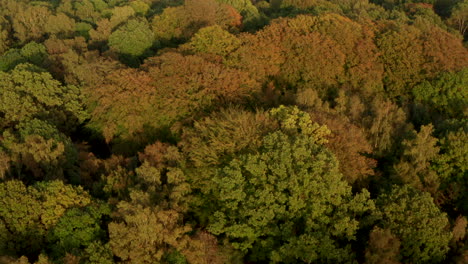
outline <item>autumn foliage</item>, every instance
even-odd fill
[[[375,0],[371,1],[329,0],[0,0],[0,263],[36,264],[197,263],[466,263],[468,258],[467,220],[468,216],[468,45],[468,6],[466,0]]]

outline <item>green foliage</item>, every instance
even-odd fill
[[[413,4],[407,4],[405,9],[408,15],[414,22],[415,26],[423,29],[432,27],[436,25],[447,30],[448,28],[441,18],[436,14],[431,5],[426,5],[419,3]]]
[[[441,212],[438,207],[434,204],[433,200],[428,193],[421,192],[408,186],[398,187],[395,185],[391,193],[382,195],[378,198],[377,203],[379,210],[375,215],[379,219],[378,226],[388,229],[401,240],[400,256],[404,259],[417,263],[432,261],[443,261],[449,249],[448,245],[451,239],[452,235],[446,228],[448,224],[448,220],[446,214]]]
[[[449,24],[456,29],[457,29],[460,34],[465,37],[467,35],[468,29],[468,1],[464,0],[462,1],[457,1],[457,4],[452,8],[449,20]]]
[[[439,149],[436,145],[437,143],[437,139],[431,136],[433,129],[432,125],[422,126],[420,130],[413,139],[407,139],[402,141],[402,156],[399,163],[394,166],[399,179],[404,183],[413,186],[413,187],[430,193],[434,195],[436,194],[440,183],[440,179],[436,172],[431,169],[431,163],[438,158]]]
[[[47,55],[46,49],[44,45],[34,42],[30,42],[21,48],[20,52],[23,57],[24,57],[26,61],[39,66],[43,64],[46,59]]]
[[[164,12],[160,15],[154,17],[152,21],[152,28],[154,32],[155,38],[158,44],[168,44],[175,41],[178,41],[178,39],[183,38],[183,30],[182,26],[184,25],[183,17],[184,19],[184,9],[181,7],[169,7],[164,9]]]
[[[110,23],[112,28],[115,28],[121,25],[126,22],[130,22],[130,18],[134,16],[135,12],[132,7],[128,6],[124,6],[120,7],[115,7],[112,11],[112,15],[110,19]]]
[[[235,36],[231,34],[227,31],[222,29],[218,24],[213,26],[207,27],[201,29],[193,36],[191,40],[187,45],[190,49],[198,53],[206,53],[218,55],[222,57],[226,57],[235,50],[240,47],[241,41]]]
[[[387,92],[387,96],[393,99],[402,99],[410,97],[411,92],[411,88],[417,85],[427,78],[434,78],[442,72],[447,71],[459,71],[468,65],[468,61],[467,50],[461,46],[461,40],[434,25],[424,26],[420,29],[414,26],[410,26],[393,23],[389,23],[377,38],[377,44],[382,53],[381,58],[384,64],[384,84]],[[452,51],[447,54],[446,50]]]
[[[83,22],[94,23],[98,21],[100,17],[100,13],[103,9],[107,7],[107,4],[102,0],[72,0],[62,3],[64,9],[66,8],[69,10],[65,10],[76,16]],[[64,6],[69,2],[69,6]],[[62,7],[57,8],[60,10]]]
[[[468,52],[462,39],[468,35],[466,0],[286,0],[0,0],[0,263],[72,264],[99,263],[317,263],[461,263],[467,260],[468,169],[467,122]],[[78,184],[91,191],[92,195],[107,202],[95,202]]]
[[[441,177],[443,179],[441,185],[441,190],[444,194],[447,201],[443,202],[455,202],[457,208],[464,212],[468,212],[468,208],[467,204],[468,200],[467,190],[468,186],[467,176],[468,166],[468,136],[466,130],[462,128],[449,132],[440,140],[440,154],[435,161],[434,168]]]
[[[414,27],[397,25],[399,26],[395,29],[391,29],[382,33],[377,39],[377,44],[382,54],[382,59],[384,63],[385,72],[384,77],[384,83],[387,95],[391,98],[408,95],[408,88],[420,82],[423,76],[421,74],[423,59],[421,41],[418,39],[422,32]]]
[[[7,71],[14,68],[17,65],[26,62],[24,57],[21,55],[20,50],[16,49],[10,49],[4,53],[0,58],[0,71]]]
[[[200,29],[207,26],[218,25],[224,29],[233,30],[241,24],[241,16],[236,10],[228,5],[218,3],[214,0],[187,0],[183,6],[171,7],[164,9],[163,13],[153,18],[152,26],[156,40],[160,46],[172,46],[178,44],[187,40]]]
[[[131,58],[136,58],[147,55],[153,45],[154,38],[153,33],[146,22],[142,20],[138,20],[132,19],[112,33],[109,38],[109,46],[114,49],[119,53],[124,56],[128,56]]]
[[[430,81],[426,80],[413,88],[413,94],[416,101],[428,105],[432,108],[437,110],[451,118],[458,118],[466,115],[466,107],[468,103],[468,90],[465,88],[468,87],[468,67],[460,72],[452,73],[449,72],[440,74],[436,79]]]
[[[0,202],[0,238],[6,243],[0,243],[0,251],[2,255],[31,254],[37,254],[45,245],[45,238],[47,234],[58,222],[68,208],[85,206],[90,203],[90,196],[80,187],[74,187],[67,185],[60,181],[43,182],[27,187],[21,181],[8,181],[0,184],[0,194],[3,198]]]
[[[132,7],[135,12],[136,13],[140,15],[146,15],[150,9],[150,6],[146,3],[143,1],[142,1],[136,0],[138,1],[134,1],[130,2],[130,6]]]
[[[38,66],[44,65],[47,55],[46,49],[44,45],[34,42],[30,42],[24,46],[20,49],[11,49],[1,56],[0,57],[0,71],[8,71],[12,69],[19,64],[28,62]]]
[[[23,122],[18,125],[16,131],[8,130],[3,133],[4,140],[0,145],[9,155],[11,168],[7,169],[9,178],[21,178],[32,179],[27,175],[31,174],[37,179],[63,179],[65,177],[77,183],[79,181],[77,173],[76,163],[78,158],[76,149],[69,137],[57,130],[57,128],[46,122],[36,119]]]
[[[34,118],[46,119],[52,123],[58,125],[65,127],[69,125],[75,126],[77,121],[83,121],[86,117],[86,113],[81,102],[82,99],[78,88],[74,86],[63,86],[48,73],[43,70],[28,64],[21,64],[9,73],[0,72],[0,112],[3,114],[1,118],[3,127],[11,126],[19,122],[30,120]],[[26,50],[24,54],[31,57],[31,59],[35,58],[34,50]]]
[[[183,150],[187,155],[190,161],[197,167],[210,167],[217,166],[223,162],[223,157],[231,158],[234,155],[245,149],[256,148],[260,146],[262,137],[277,126],[274,121],[269,119],[267,113],[262,112],[254,113],[234,108],[223,110],[199,121],[194,124],[193,128],[188,128],[184,130],[183,137],[181,144]],[[199,180],[206,178],[201,174]],[[207,190],[203,187],[202,190]]]
[[[44,29],[46,33],[53,34],[60,36],[70,36],[75,30],[75,20],[69,17],[63,13],[58,13],[58,14],[54,16],[50,16],[48,19]]]
[[[210,194],[201,198],[207,203],[212,204],[213,211],[209,216],[209,231],[217,235],[225,235],[230,239],[233,246],[245,252],[249,251],[253,260],[291,261],[298,260],[309,262],[314,261],[344,261],[352,256],[348,248],[341,248],[335,240],[353,240],[359,221],[345,212],[353,212],[357,216],[374,207],[373,203],[369,201],[367,192],[353,196],[349,187],[338,170],[336,159],[323,145],[327,140],[323,137],[330,131],[311,121],[309,115],[294,108],[281,107],[271,111],[271,117],[278,122],[279,130],[270,133],[263,137],[259,146],[250,154],[240,154],[226,159],[211,180],[213,186]],[[330,249],[336,253],[330,255]]]
[[[103,245],[100,241],[94,241],[86,248],[84,253],[83,254],[83,258],[85,259],[84,263],[89,264],[112,264],[114,263],[113,259],[113,255],[111,250],[109,244],[107,244]]]
[[[185,210],[180,205],[187,193],[187,185],[184,181],[183,173],[177,169],[173,169],[167,173],[167,183],[169,188],[164,188],[159,170],[144,163],[138,170],[138,176],[143,184],[149,189],[145,191],[135,190],[130,192],[131,202],[122,201],[118,205],[117,215],[114,221],[109,224],[109,228],[110,244],[113,254],[125,261],[136,263],[151,263],[158,262],[173,249],[177,249],[182,250],[189,247],[189,238],[187,234],[192,229],[187,225],[182,224],[183,216],[181,213]]]
[[[102,217],[110,215],[110,209],[108,205],[104,204],[92,204],[85,207],[68,209],[53,228],[48,232],[47,239],[48,243],[51,245],[52,255],[56,257],[60,257],[65,255],[65,253],[73,253],[79,256],[81,248],[85,248],[90,257],[97,254],[101,251],[103,246],[92,242],[101,240],[106,235],[105,230],[101,229],[102,223]]]
[[[84,22],[80,22],[75,24],[75,31],[79,34],[77,35],[82,36],[86,38],[89,38],[89,32],[93,27],[89,24]]]

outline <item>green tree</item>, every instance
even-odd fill
[[[223,157],[230,159],[247,149],[255,149],[260,147],[262,138],[269,132],[278,127],[277,124],[269,118],[267,113],[261,112],[254,113],[236,108],[229,108],[213,113],[208,117],[204,118],[194,123],[193,127],[184,128],[181,142],[179,143],[188,159],[195,167],[208,169],[218,167],[223,161]],[[208,190],[210,186],[196,186],[203,190]],[[208,175],[201,174],[199,180],[206,179]]]
[[[112,28],[115,28],[119,26],[128,21],[130,20],[128,19],[132,17],[136,14],[133,8],[129,6],[123,6],[121,7],[114,7],[112,10],[112,15],[110,19],[110,23]]]
[[[82,103],[82,98],[80,94],[80,90],[74,86],[64,86],[47,72],[29,64],[23,64],[16,67],[9,73],[0,72],[0,107],[2,127],[10,127],[20,122],[38,118],[47,120],[53,124],[72,130],[76,126],[77,122],[83,121],[87,116]]]
[[[41,66],[46,64],[48,53],[47,55],[46,47],[42,44],[34,42],[30,42],[22,47],[21,49],[11,49],[1,56],[0,57],[0,71],[8,71],[12,69],[19,64],[24,63],[31,63],[37,66]]]
[[[148,24],[143,20],[131,19],[124,25],[120,27],[109,36],[109,46],[114,49],[120,54],[124,56],[130,57],[130,59],[135,59],[142,56],[147,55],[153,45],[154,40],[153,33],[150,29]]]
[[[233,30],[240,26],[241,22],[241,16],[234,8],[228,5],[218,3],[214,0],[186,0],[183,6],[171,7],[165,8],[162,14],[154,17],[152,21],[152,26],[156,40],[160,46],[172,46],[186,41],[200,29],[207,26],[218,25],[227,30]]]
[[[468,68],[458,72],[446,72],[442,73],[433,80],[426,80],[413,88],[413,94],[415,98],[415,101],[424,104],[446,116],[453,118],[463,117],[466,113],[466,106],[468,103],[468,90],[464,88],[468,86]]]
[[[390,193],[381,195],[376,202],[379,210],[375,212],[375,217],[379,219],[377,225],[382,228],[388,229],[401,240],[400,255],[402,259],[416,263],[421,263],[431,261],[443,261],[449,249],[449,243],[452,237],[451,231],[447,230],[448,224],[448,219],[445,213],[442,213],[434,203],[432,198],[429,193],[421,192],[408,186],[399,187],[395,185]]]
[[[324,137],[329,133],[327,128],[311,122],[309,115],[294,108],[281,107],[270,111],[270,118],[277,120],[279,129],[261,137],[260,145],[247,153],[218,158],[221,163],[211,179],[211,188],[202,191],[204,195],[202,199],[208,209],[208,230],[214,234],[227,236],[234,247],[246,253],[250,251],[250,258],[254,261],[270,260],[278,262],[299,261],[311,262],[316,261],[344,261],[352,259],[352,254],[349,248],[341,247],[337,240],[348,241],[353,240],[359,224],[359,215],[374,207],[367,191],[354,196],[339,172],[336,160],[331,152],[322,145],[327,141]],[[200,175],[195,173],[192,177],[195,182]],[[355,212],[351,218],[347,212]]]
[[[443,202],[454,202],[456,207],[463,212],[468,212],[468,205],[467,207],[468,197],[467,193],[468,185],[468,181],[466,176],[468,169],[468,135],[465,129],[461,128],[454,131],[447,132],[440,140],[440,154],[435,160],[434,168],[441,177],[442,179],[440,197]]]
[[[452,6],[451,14],[448,21],[450,25],[456,28],[462,36],[466,36],[466,34],[468,31],[468,1],[464,0],[462,1],[458,1],[458,2],[453,8]]]
[[[205,27],[199,30],[186,45],[188,49],[198,53],[203,53],[214,54],[225,58],[231,53],[235,50],[240,47],[241,41],[235,36],[231,34],[227,31],[223,29],[218,25],[213,26]]]
[[[24,63],[25,59],[21,54],[19,49],[10,49],[4,53],[0,58],[0,71],[8,71],[12,69],[19,64]]]
[[[252,151],[259,148],[261,144],[263,136],[277,127],[277,124],[269,118],[267,113],[261,111],[254,113],[236,108],[229,108],[211,114],[210,116],[195,122],[193,127],[184,128],[181,141],[179,144],[189,163],[194,167],[194,174],[193,179],[190,183],[192,187],[200,191],[205,195],[209,195],[213,188],[212,179],[217,173],[217,168],[223,164],[226,160],[232,159],[236,156],[246,151]],[[206,219],[200,221],[205,224]]]
[[[58,222],[68,208],[87,206],[91,201],[91,197],[80,187],[74,187],[67,185],[60,181],[41,182],[31,186],[27,187],[20,181],[13,180],[0,183],[0,192],[2,199],[0,202],[0,236],[0,255],[13,255],[22,254],[36,257],[39,253],[41,249],[45,247],[45,241],[47,234]]]
[[[427,126],[422,126],[419,132],[415,135],[413,139],[405,139],[402,143],[402,156],[399,163],[394,166],[398,179],[404,183],[410,185],[415,188],[428,192],[434,195],[436,194],[441,181],[438,175],[431,167],[431,163],[437,159],[439,151],[439,147],[437,147],[437,139],[432,136],[433,130],[432,124]]]
[[[424,77],[422,73],[422,65],[424,62],[422,41],[421,40],[422,31],[412,26],[396,24],[388,27],[381,31],[377,37],[377,45],[382,54],[381,56],[384,66],[384,76],[383,80],[387,94],[391,99],[399,96],[407,96],[410,92],[409,88],[420,82]]]
[[[432,5],[427,5],[420,3],[415,3],[413,4],[407,4],[404,8],[406,13],[413,22],[415,26],[421,29],[426,29],[432,27],[437,26],[446,30],[448,30],[447,25],[443,22],[441,17],[435,12]]]
[[[65,12],[68,12],[82,21],[91,23],[95,23],[101,18],[100,12],[108,6],[104,1],[100,0],[71,0],[69,1],[64,1],[58,9],[59,10],[63,8]]]
[[[108,205],[103,203],[99,203],[80,208],[71,208],[66,211],[52,229],[47,233],[47,241],[52,251],[51,257],[59,258],[65,256],[65,253],[72,253],[78,256],[82,254],[82,251],[85,247],[88,251],[97,250],[98,244],[93,242],[101,240],[107,236],[106,232],[101,227],[103,224],[102,217],[110,215],[110,209]],[[88,249],[91,245],[94,249],[90,248]]]
[[[42,44],[34,42],[30,42],[23,46],[20,50],[20,54],[24,57],[26,61],[35,65],[40,66],[44,65],[48,55],[45,46]]]
[[[94,241],[86,248],[84,253],[83,254],[84,263],[89,264],[112,264],[114,263],[112,251],[111,250],[109,244],[104,244],[104,245],[99,241]]]
[[[132,7],[136,14],[145,16],[149,11],[150,9],[150,4],[143,1],[138,0],[136,1],[132,1],[130,4],[131,8]]]
[[[335,4],[330,1],[312,0],[272,0],[271,3],[271,7],[274,11],[279,13],[280,16],[287,16],[291,14],[299,14],[310,13],[315,15],[325,13],[342,13],[341,7]]]
[[[46,179],[67,179],[71,180],[75,183],[79,183],[77,163],[77,151],[70,138],[59,131],[49,123],[36,119],[23,122],[17,125],[17,130],[6,130],[3,134],[3,140],[0,144],[0,146],[9,156],[9,165],[5,170],[10,178],[33,180]],[[27,177],[30,175],[34,177]]]
[[[75,20],[67,16],[66,14],[62,13],[58,13],[57,15],[53,15],[49,17],[48,16],[47,22],[44,27],[46,33],[53,34],[62,37],[72,36],[73,32],[74,34],[76,23],[75,25]]]

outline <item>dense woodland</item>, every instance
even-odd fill
[[[0,263],[35,264],[190,263],[360,263],[370,264],[427,263],[468,263],[468,47],[468,0],[285,0],[0,0]]]

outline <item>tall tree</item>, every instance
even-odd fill
[[[184,5],[176,7],[169,7],[165,9],[163,13],[153,18],[152,24],[155,37],[160,46],[172,46],[186,41],[195,33],[200,29],[207,26],[218,25],[227,30],[234,30],[241,25],[241,16],[234,8],[228,5],[219,3],[214,0],[186,0]]]
[[[468,86],[468,67],[458,72],[442,72],[434,79],[430,80],[426,80],[413,88],[413,93],[416,102],[426,105],[434,112],[433,115],[437,113],[452,118],[459,118],[465,116],[466,106],[468,103],[468,91],[464,88]]]
[[[351,190],[339,172],[335,158],[323,145],[327,140],[323,137],[329,132],[327,128],[311,122],[309,115],[294,108],[281,107],[271,111],[270,118],[277,121],[279,129],[261,137],[260,145],[245,153],[226,157],[221,156],[217,159],[222,162],[211,178],[211,188],[203,190],[204,196],[200,197],[208,208],[208,230],[214,234],[227,236],[235,248],[249,254],[251,260],[256,261],[268,260],[280,262],[297,261],[348,261],[352,255],[348,248],[340,247],[336,240],[352,241],[359,224],[358,217],[373,207],[373,203],[368,198],[368,191],[355,196],[351,194]],[[355,217],[349,217],[346,211],[355,213]],[[197,181],[198,175],[194,171],[193,180]]]
[[[467,32],[468,32],[468,1],[464,0],[462,1],[458,1],[458,3],[452,8],[450,16],[448,21],[450,25],[451,25],[456,28],[461,35],[465,37]]]
[[[468,208],[467,204],[468,200],[467,190],[468,186],[468,181],[466,176],[468,169],[468,134],[466,130],[462,128],[452,131],[447,132],[440,141],[440,154],[435,160],[434,168],[441,177],[442,181],[439,196],[439,201],[450,204],[455,207],[454,209],[465,213],[468,212]]]
[[[97,250],[93,248],[98,247],[99,243],[92,243],[107,238],[106,230],[101,229],[104,223],[103,218],[110,215],[110,208],[108,205],[101,203],[94,203],[81,208],[71,208],[67,210],[52,229],[47,233],[47,241],[52,251],[50,255],[57,259],[61,258],[67,254],[72,254],[76,256],[86,255],[85,251]]]
[[[19,9],[17,13],[12,13],[12,24],[14,32],[14,36],[22,43],[25,43],[34,40],[40,41],[46,32],[45,28],[49,18],[52,14],[48,8],[43,6],[34,6],[30,5]]]
[[[433,162],[437,159],[439,151],[439,147],[437,147],[437,139],[432,136],[433,128],[432,124],[427,126],[422,126],[420,130],[413,139],[407,140],[409,139],[403,140],[402,145],[403,153],[399,163],[394,166],[398,178],[404,183],[412,186],[423,191],[430,192],[433,196],[437,193],[441,180],[435,171],[431,167],[431,162]]]
[[[388,229],[401,240],[400,256],[403,259],[414,262],[440,261],[444,260],[449,249],[449,243],[452,237],[451,231],[447,230],[448,220],[446,214],[441,212],[439,208],[435,205],[429,193],[425,193],[408,186],[399,187],[395,186],[389,194],[384,194],[379,197],[376,203],[379,209],[375,214],[378,221],[377,225],[382,228]]]
[[[130,65],[134,66],[138,65],[138,58],[142,56],[150,54],[150,49],[153,45],[154,40],[153,33],[150,29],[148,24],[143,20],[137,20],[133,19],[126,22],[126,24],[120,27],[109,36],[109,46],[127,59],[123,61],[126,61]]]
[[[36,257],[45,246],[45,239],[48,232],[57,224],[59,220],[68,208],[85,206],[91,202],[91,197],[80,187],[75,187],[67,185],[60,181],[43,182],[27,187],[21,181],[7,181],[0,184],[0,193],[3,198],[0,202],[0,240],[6,243],[0,243],[0,254],[13,256],[18,254]]]
[[[190,192],[190,187],[185,181],[185,176],[179,168],[167,168],[167,172],[157,169],[146,162],[137,169],[137,175],[138,187],[130,192],[130,201],[124,201],[120,202],[113,222],[109,224],[110,245],[114,255],[129,263],[153,263],[162,261],[174,252],[182,252],[191,248],[189,233],[192,230],[190,226],[183,223],[183,213],[187,210],[186,203],[187,196]]]
[[[63,128],[73,129],[77,123],[83,121],[86,117],[81,95],[79,89],[74,86],[64,86],[52,77],[48,72],[29,64],[23,64],[18,66],[9,73],[0,72],[0,111],[2,114],[2,127],[9,127],[13,126],[19,122],[29,120],[36,118],[45,119]]]

